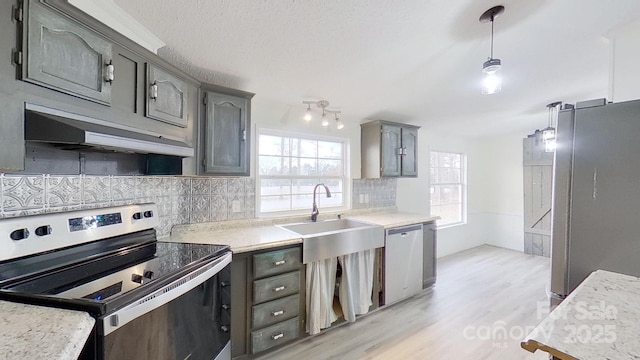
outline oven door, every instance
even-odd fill
[[[209,262],[150,294],[116,311],[98,319],[97,344],[98,359],[111,360],[133,359],[140,360],[187,360],[217,360],[230,359],[230,274],[231,252]]]

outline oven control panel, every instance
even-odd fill
[[[78,231],[111,225],[118,224],[122,224],[122,216],[120,212],[114,213],[80,217],[76,218],[72,218],[68,220],[69,228],[70,232]]]
[[[86,209],[70,211],[0,219],[0,261],[31,255],[123,235],[154,228],[159,226],[158,207],[152,203],[146,203],[91,209]]]

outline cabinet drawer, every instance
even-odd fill
[[[280,250],[254,255],[253,259],[254,273],[255,279],[287,272],[298,270],[301,264],[301,250],[299,246],[298,247]]]
[[[295,294],[299,292],[300,275],[300,271],[298,271],[272,277],[254,281],[253,291],[254,295],[254,304],[257,304],[290,295]]]
[[[252,319],[252,328],[256,329],[273,324],[292,317],[298,316],[299,312],[299,306],[300,296],[298,294],[290,296],[284,298],[275,300],[259,305],[253,306]]]
[[[290,340],[298,338],[299,334],[299,320],[297,316],[295,318],[285,321],[258,331],[254,331],[251,333],[252,347],[252,353],[257,353],[268,349],[286,342]]]

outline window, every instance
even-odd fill
[[[310,136],[290,136],[261,130],[258,141],[259,212],[263,214],[270,213],[311,211],[313,200],[313,191],[316,184],[323,183],[330,189],[332,197],[327,198],[324,189],[318,188],[316,200],[321,211],[331,208],[345,208],[345,201],[346,167],[345,155],[346,151],[346,141],[321,139]]]
[[[439,226],[451,225],[464,223],[466,220],[466,198],[465,194],[466,190],[465,181],[465,155],[458,153],[454,153],[430,151],[430,210],[432,215],[437,215],[442,218],[438,222]]]

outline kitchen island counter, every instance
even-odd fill
[[[0,359],[9,360],[22,360],[26,359],[35,360],[76,359],[79,355],[94,326],[95,320],[85,312],[30,305],[4,301],[0,301],[0,312],[2,316],[0,323]]]
[[[628,360],[640,358],[640,337],[638,337],[638,325],[640,321],[640,278],[597,269],[592,273],[522,341],[521,346],[532,353],[539,349],[545,351],[562,360],[595,360],[605,359]]]

